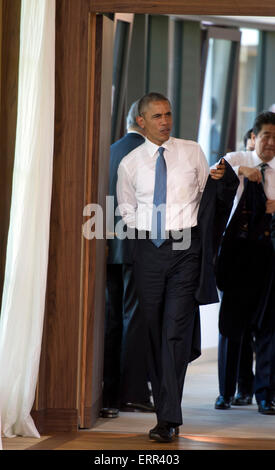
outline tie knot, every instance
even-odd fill
[[[261,163],[260,166],[261,170],[265,170],[269,165],[266,163]]]
[[[165,149],[163,147],[159,147],[159,149],[158,150],[160,155],[163,156],[163,153]]]

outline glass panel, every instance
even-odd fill
[[[242,34],[241,43],[239,69],[238,99],[237,122],[237,141],[236,146],[237,150],[243,150],[244,148],[243,138],[246,133],[252,126],[256,116],[257,106],[257,61],[259,41],[259,31],[250,29],[241,29]]]
[[[203,95],[202,106],[198,140],[207,158],[209,165],[214,164],[220,157],[219,151],[220,147],[220,141],[223,122],[224,110],[227,87],[227,83],[231,53],[231,48],[232,42],[228,40],[209,38],[209,44]]]

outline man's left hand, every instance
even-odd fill
[[[221,179],[224,175],[226,170],[226,167],[224,159],[222,159],[220,164],[217,165],[215,169],[211,169],[210,171],[210,175],[212,179],[217,180]]]
[[[271,200],[269,198],[266,202],[266,213],[271,214],[275,213],[275,200]]]

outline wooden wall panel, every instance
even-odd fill
[[[37,394],[33,414],[40,430],[54,429],[59,430],[76,430],[78,425],[78,402],[79,315],[81,292],[80,286],[82,229],[83,217],[85,169],[86,135],[87,80],[88,26],[88,0],[56,0],[56,73],[55,128],[53,179],[48,275],[43,341]]]
[[[160,14],[191,14],[226,15],[245,15],[273,16],[275,12],[274,0],[264,0],[259,3],[258,0],[234,0],[233,2],[229,0],[141,0],[137,1],[133,0],[90,0],[91,11],[104,12],[114,12]]]
[[[9,219],[11,200],[12,178],[14,159],[16,130],[17,116],[18,82],[19,52],[20,22],[21,4],[21,0],[1,0],[2,18],[2,27],[0,44],[1,50],[0,57],[1,61],[0,74],[0,102],[1,106],[0,111],[0,186],[1,190],[0,205],[0,302],[1,302],[4,277],[6,254],[6,248],[9,224]]]

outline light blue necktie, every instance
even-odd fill
[[[162,238],[161,233],[165,234],[166,210],[167,182],[167,171],[166,164],[163,153],[165,148],[161,147],[159,149],[159,155],[156,162],[155,175],[155,182],[153,204],[152,223],[151,240],[158,248],[165,242],[165,238]],[[162,205],[162,210],[157,210],[160,205]]]

